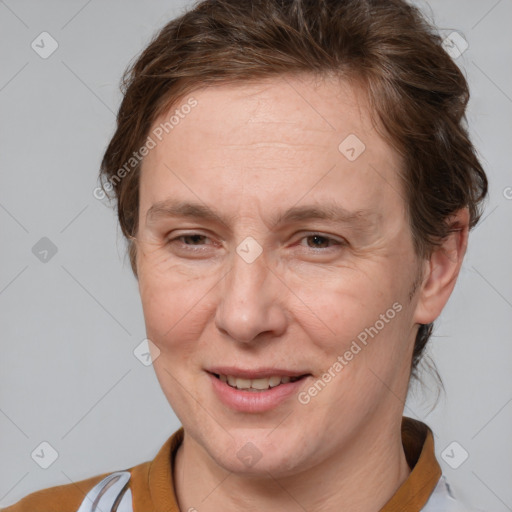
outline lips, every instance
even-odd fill
[[[209,377],[213,392],[222,404],[235,411],[247,413],[263,413],[276,408],[297,395],[307,378],[312,377],[311,373],[277,368],[263,368],[250,370],[231,367],[217,367],[208,369],[206,373]]]

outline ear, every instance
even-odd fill
[[[433,322],[440,314],[447,302],[453,290],[466,252],[469,227],[469,215],[468,208],[463,208],[447,220],[452,227],[446,238],[439,247],[435,247],[430,258],[426,263],[426,269],[422,284],[418,293],[418,300],[414,316],[415,323],[426,324]]]

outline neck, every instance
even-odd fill
[[[174,470],[174,485],[180,509],[186,511],[214,512],[220,510],[227,512],[244,511],[279,510],[286,512],[302,512],[307,509],[322,512],[340,512],[357,510],[361,512],[374,512],[381,509],[411,473],[403,451],[400,423],[383,428],[382,422],[377,428],[365,428],[341,450],[318,465],[284,478],[266,473],[259,477],[233,474],[220,467],[185,433],[184,440],[175,457]]]

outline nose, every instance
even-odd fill
[[[216,311],[215,324],[221,333],[239,343],[247,344],[280,336],[285,332],[287,323],[284,305],[286,287],[267,265],[264,254],[260,255],[256,260],[249,263],[235,252],[232,257],[232,268],[226,275],[220,287],[221,297]]]

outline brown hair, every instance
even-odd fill
[[[468,208],[471,229],[481,217],[481,203],[487,193],[487,180],[465,127],[465,111],[469,96],[467,82],[458,67],[442,47],[442,41],[418,9],[401,0],[204,0],[187,12],[164,26],[138,58],[126,71],[122,81],[123,98],[117,117],[117,128],[103,157],[100,174],[104,190],[114,190],[120,226],[128,240],[131,266],[136,275],[136,252],[132,237],[136,236],[138,218],[140,162],[126,172],[126,163],[144,144],[154,121],[180,99],[199,87],[288,74],[336,75],[357,83],[367,95],[371,109],[383,128],[382,134],[402,157],[404,165],[400,172],[415,250],[419,258],[426,258],[454,227],[447,220],[460,208]],[[412,361],[412,376],[432,332],[432,324],[419,326]]]

